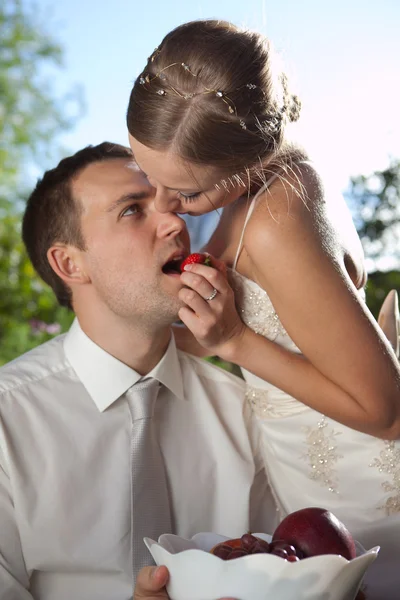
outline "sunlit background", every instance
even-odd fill
[[[400,4],[399,0],[338,0],[331,2],[312,0],[199,0],[190,2],[161,0],[0,0],[0,239],[0,364],[53,334],[67,327],[71,319],[57,307],[51,292],[36,279],[20,241],[19,225],[25,199],[44,169],[55,166],[61,157],[105,140],[127,144],[125,113],[133,81],[142,70],[148,57],[167,32],[181,23],[198,18],[221,18],[263,33],[270,38],[282,56],[286,69],[303,104],[301,118],[296,126],[303,145],[329,171],[351,206],[366,252],[370,281],[366,294],[375,315],[386,292],[392,287],[400,288],[400,112],[399,108]],[[217,217],[211,214],[206,221],[195,219],[189,222],[194,249],[200,247],[211,232]],[[27,29],[21,33],[19,22],[10,17],[15,13]],[[61,68],[53,64],[54,55],[61,57]],[[60,115],[71,125],[64,128]]]

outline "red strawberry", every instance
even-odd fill
[[[192,253],[182,262],[180,268],[181,272],[183,272],[186,265],[195,264],[204,264],[207,266],[211,266],[211,260],[209,255],[200,253]]]

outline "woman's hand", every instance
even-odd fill
[[[227,360],[232,350],[239,342],[247,328],[241,320],[236,309],[233,291],[228,282],[224,262],[212,259],[213,267],[200,264],[192,264],[187,266],[181,276],[182,283],[186,286],[180,290],[179,297],[186,305],[179,310],[179,317],[203,347],[207,349],[209,354],[217,355]]]

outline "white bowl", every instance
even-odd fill
[[[250,555],[227,561],[222,560],[209,552],[214,545],[230,538],[212,533],[198,533],[189,540],[170,534],[160,536],[158,543],[148,537],[144,540],[157,565],[166,565],[171,576],[167,588],[171,600],[217,600],[221,598],[234,598],[240,600],[354,600],[368,566],[375,560],[379,551],[379,547],[366,551],[357,543],[357,557],[349,561],[339,555],[325,555],[308,558],[292,563],[272,554],[260,554]],[[269,542],[272,536],[256,533],[253,534]]]

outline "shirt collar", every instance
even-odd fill
[[[82,330],[76,318],[64,340],[64,348],[67,359],[98,408],[101,412],[105,410],[141,378],[140,374],[130,367],[111,355],[91,340]],[[164,356],[148,375],[158,380],[172,392],[179,399],[184,400],[183,384],[181,368],[173,334]]]

